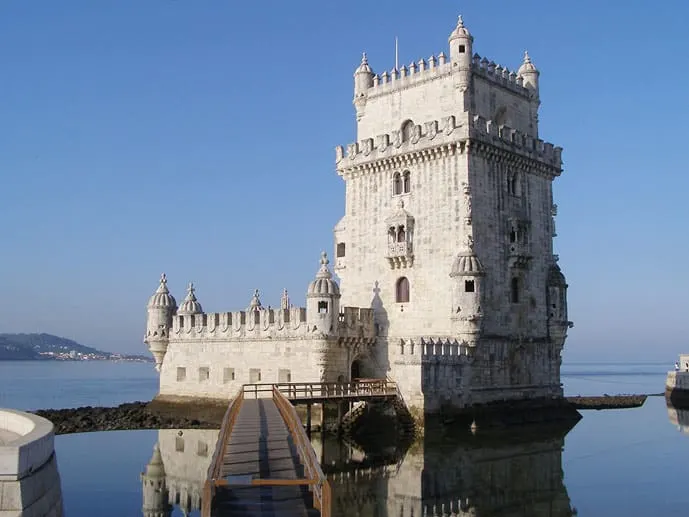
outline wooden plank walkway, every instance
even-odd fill
[[[234,516],[259,516],[303,517],[319,516],[320,512],[314,509],[313,496],[306,485],[277,486],[273,485],[249,485],[254,480],[260,479],[281,480],[296,480],[305,478],[304,469],[289,430],[273,399],[265,398],[243,401],[230,435],[227,448],[222,462],[222,477],[228,481],[227,485],[217,487],[213,501],[213,517]]]

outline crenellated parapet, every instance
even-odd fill
[[[237,340],[284,339],[310,337],[314,330],[307,324],[307,309],[302,307],[292,307],[288,309],[268,309],[249,311],[174,315],[170,340],[191,340],[189,339],[230,341]],[[375,337],[375,329],[372,309],[349,307],[344,307],[338,318],[338,326],[329,334],[333,337]]]
[[[466,140],[469,135],[469,126],[454,116],[449,116],[439,120],[429,121],[423,124],[413,124],[406,136],[403,129],[380,135],[375,138],[368,138],[361,141],[348,144],[346,149],[342,146],[336,146],[336,163],[339,174],[356,171],[386,169],[409,163],[423,161],[454,152],[458,141]]]
[[[526,162],[536,162],[544,166],[551,174],[560,175],[562,165],[562,148],[534,137],[505,125],[500,126],[492,120],[477,115],[470,119],[466,119],[466,124],[460,117],[450,116],[441,119],[413,125],[406,138],[403,129],[348,144],[346,149],[342,146],[336,146],[336,164],[339,175],[360,171],[372,171],[393,168],[411,163],[420,162],[456,152],[458,143],[474,140],[481,144],[487,144],[491,149],[484,148],[480,150],[497,155],[501,152],[510,152],[513,159],[521,158]]]
[[[524,79],[520,74],[501,65],[482,57],[478,54],[474,54],[472,61],[472,72],[478,76],[491,83],[507,89],[516,94],[529,98],[531,94],[530,90],[525,86]]]
[[[500,126],[493,121],[477,115],[471,121],[469,132],[469,137],[473,140],[492,146],[492,151],[487,149],[481,151],[491,152],[499,157],[501,152],[508,151],[513,156],[518,156],[530,161],[544,165],[552,175],[560,176],[562,167],[562,148],[504,125]]]
[[[423,337],[418,339],[401,339],[397,345],[398,359],[402,362],[440,362],[461,364],[473,362],[475,347],[470,346],[467,342],[458,340],[452,337]]]

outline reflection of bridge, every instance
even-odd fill
[[[353,402],[390,400],[398,397],[397,385],[387,380],[366,380],[352,383],[309,383],[253,384],[244,385],[229,407],[224,418],[204,488],[202,515],[206,517],[226,514],[239,515],[259,513],[265,508],[279,515],[306,515],[312,510],[319,510],[322,517],[329,517],[331,513],[330,485],[323,471],[307,434],[311,425],[311,403],[335,403],[338,407],[338,420],[342,421],[346,404]],[[307,422],[305,430],[293,404],[307,404]]]

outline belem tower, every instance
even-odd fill
[[[356,142],[336,149],[336,169],[345,184],[345,214],[335,226],[332,265],[324,252],[307,289],[305,307],[294,307],[285,291],[279,309],[262,307],[257,289],[246,309],[232,312],[204,312],[192,284],[179,307],[167,288],[165,275],[149,303],[145,340],[160,372],[159,400],[229,399],[245,383],[349,381],[354,378],[388,378],[397,382],[406,404],[418,414],[432,414],[497,401],[558,398],[563,395],[560,379],[561,354],[570,323],[567,313],[567,284],[553,252],[557,207],[553,202],[552,181],[562,173],[561,149],[538,138],[539,72],[526,52],[516,73],[474,53],[474,39],[460,17],[449,37],[449,50],[382,73],[375,73],[365,54],[354,74],[354,105],[357,124]]]

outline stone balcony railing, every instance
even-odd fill
[[[386,255],[390,265],[394,269],[410,267],[413,265],[413,245],[409,242],[395,242],[393,243],[389,243]]]

